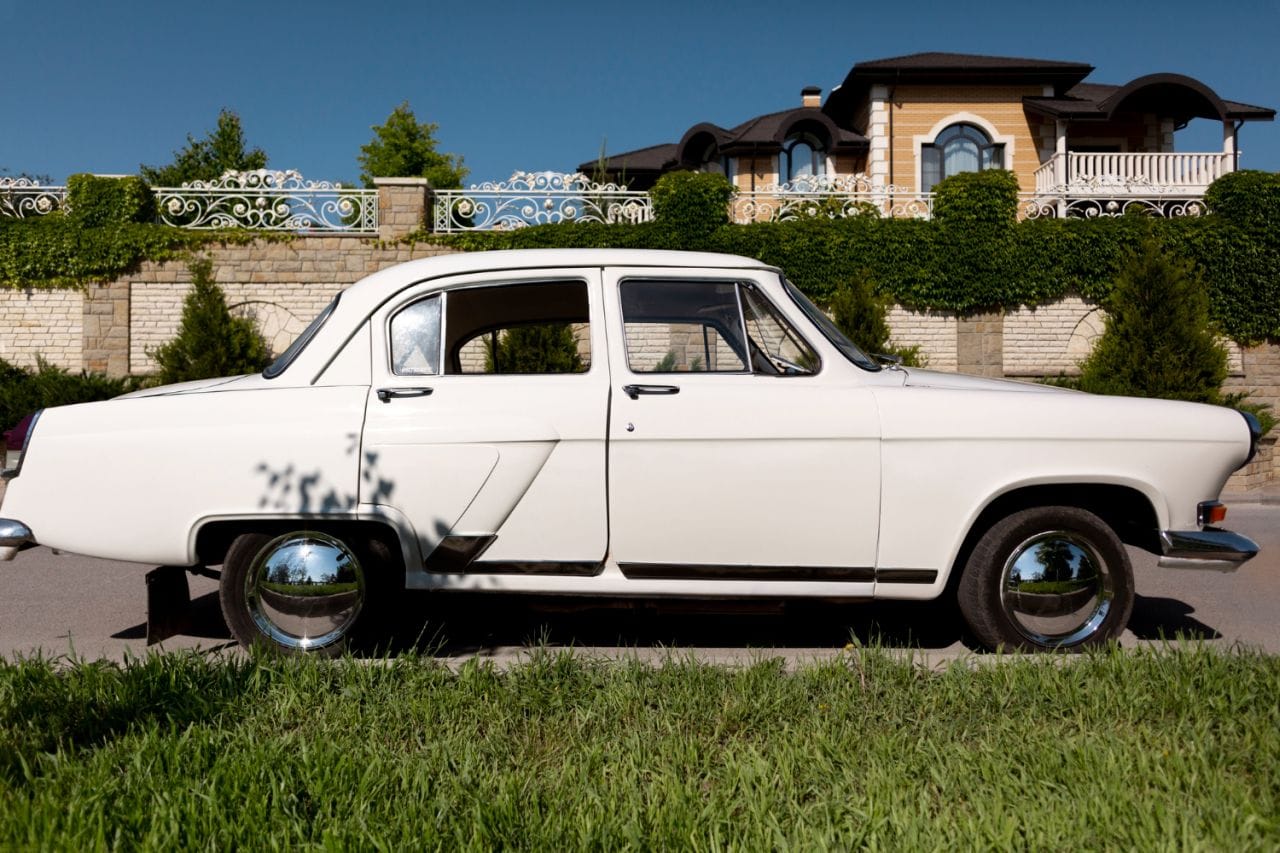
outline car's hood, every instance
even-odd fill
[[[980,377],[963,374],[942,372],[915,368],[901,368],[906,375],[904,385],[911,387],[934,388],[953,390],[975,390],[1021,392],[1058,392],[1066,390],[1058,387],[1023,381]]]
[[[241,383],[250,376],[237,376],[235,377],[223,377],[185,382],[143,389],[123,395],[116,399],[127,399],[202,392],[216,388],[224,388],[234,383]]]

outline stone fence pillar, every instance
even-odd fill
[[[386,177],[373,179],[378,192],[379,220],[379,238],[383,240],[395,240],[425,226],[430,227],[434,194],[427,178]]]
[[[998,378],[1004,376],[1003,355],[1003,339],[1004,323],[1003,311],[958,317],[957,338],[957,370],[961,373]]]

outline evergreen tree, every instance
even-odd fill
[[[1221,402],[1220,388],[1226,376],[1227,353],[1215,337],[1207,289],[1197,267],[1164,251],[1155,238],[1148,236],[1120,270],[1106,306],[1108,313],[1104,332],[1083,364],[1080,388],[1094,393],[1175,399],[1212,403]]]
[[[828,311],[837,327],[863,351],[873,355],[882,354],[898,356],[907,366],[920,366],[923,361],[918,347],[896,347],[890,344],[891,331],[887,321],[889,299],[876,293],[874,284],[864,272],[848,282],[838,285],[828,302]]]
[[[434,135],[438,128],[435,123],[418,122],[409,104],[406,100],[397,106],[382,125],[373,126],[374,138],[362,148],[357,160],[362,170],[361,179],[366,187],[373,187],[373,177],[426,177],[434,189],[459,188],[468,173],[461,156],[436,151],[437,141]]]
[[[513,328],[487,338],[486,372],[508,374],[576,373],[582,371],[583,364],[572,328],[569,323],[547,323]]]
[[[176,337],[150,354],[161,367],[159,378],[163,384],[259,372],[270,363],[270,353],[266,342],[251,319],[231,315],[224,294],[214,281],[212,263],[207,259],[197,259],[190,264],[193,281],[191,290],[185,298],[180,327]]]
[[[260,147],[247,150],[240,118],[236,113],[224,108],[218,115],[216,128],[203,139],[197,139],[188,133],[186,147],[174,153],[174,162],[165,166],[140,166],[141,177],[151,186],[177,187],[184,183],[196,180],[214,180],[228,170],[247,171],[266,168],[267,156]]]

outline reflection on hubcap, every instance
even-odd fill
[[[1003,568],[1000,593],[1002,606],[1013,625],[1025,638],[1038,645],[1054,647],[1071,646],[1085,641],[1098,630],[1108,614],[1114,594],[1112,577],[1107,565],[1094,546],[1082,537],[1068,531],[1049,531],[1031,537],[1015,548]]]
[[[246,579],[246,600],[250,614],[260,630],[281,646],[298,650],[320,649],[341,640],[354,624],[361,609],[365,593],[365,580],[361,566],[352,551],[340,540],[319,532],[302,531],[290,533],[272,540],[255,557]]]

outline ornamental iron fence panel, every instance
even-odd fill
[[[0,177],[0,216],[15,218],[25,218],[31,216],[38,216],[66,209],[66,188],[61,186],[46,186],[26,177]]]
[[[282,231],[378,233],[378,190],[347,187],[335,182],[306,180],[297,172],[260,169],[248,171],[229,170],[216,180],[188,182],[177,188],[154,188],[160,220],[164,224],[193,229],[216,229],[239,228]]]
[[[435,231],[444,233],[487,230],[509,230],[533,225],[566,222],[589,222],[634,224],[653,221],[652,201],[646,192],[629,190],[624,184],[595,182],[584,173],[538,172],[516,172],[506,182],[486,182],[463,189],[437,190],[435,195],[433,225]]]

